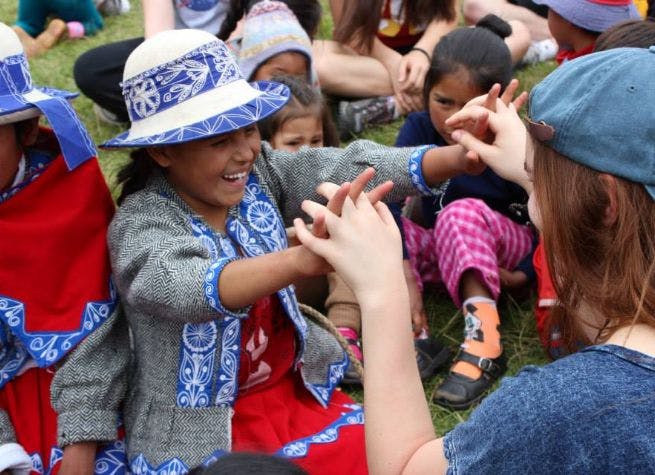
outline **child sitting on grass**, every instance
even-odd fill
[[[114,205],[95,157],[96,153],[90,138],[68,102],[75,93],[33,86],[27,61],[20,42],[10,27],[0,23],[0,433],[0,473],[96,473],[96,468],[119,474],[125,467],[121,443],[116,441],[120,406],[126,385],[125,376],[129,350],[127,332],[110,275],[109,256],[106,241],[107,227],[114,213]],[[38,124],[41,114],[45,115],[52,129],[40,128]]]
[[[288,247],[283,222],[300,214],[303,197],[317,198],[316,185],[325,180],[342,181],[371,166],[377,167],[380,187],[372,191],[378,198],[390,191],[389,178],[395,179],[392,200],[420,190],[427,193],[455,173],[481,171],[480,161],[467,157],[462,146],[395,149],[361,141],[346,148],[308,148],[295,153],[276,151],[260,139],[257,122],[283,108],[290,94],[286,86],[269,82],[247,83],[224,43],[209,33],[196,30],[175,30],[160,33],[145,41],[128,58],[122,84],[131,121],[130,130],[103,144],[110,148],[136,147],[131,161],[119,174],[124,188],[108,236],[113,272],[133,336],[134,358],[124,417],[129,462],[133,473],[165,472],[186,473],[191,467],[209,462],[227,451],[256,451],[288,457],[311,473],[366,473],[361,408],[342,392],[335,390],[348,366],[348,358],[333,335],[301,314],[292,282],[328,272],[330,267],[303,246]],[[187,65],[192,64],[199,74],[187,75]],[[314,232],[322,235],[319,223]]]

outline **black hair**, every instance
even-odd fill
[[[122,191],[117,201],[118,205],[122,204],[126,197],[144,188],[147,182],[152,175],[154,171],[161,168],[151,157],[145,147],[131,151],[130,156],[130,160],[118,173],[117,177],[118,185],[122,185]]]
[[[655,44],[655,18],[648,18],[644,20],[631,20],[620,23],[603,32],[598,38],[594,47],[594,51],[603,51],[615,48],[625,47],[648,48]]]
[[[231,453],[221,457],[214,463],[208,467],[199,467],[192,470],[188,475],[249,475],[253,474],[262,475],[307,475],[307,472],[297,465],[287,459],[270,455],[254,453]]]
[[[339,141],[338,134],[329,108],[326,104],[320,91],[308,84],[304,79],[294,76],[275,76],[271,80],[285,85],[289,88],[291,96],[289,101],[285,107],[276,113],[259,122],[258,125],[262,140],[270,141],[283,123],[294,118],[306,116],[308,108],[315,108],[316,113],[321,116],[323,131],[323,140],[324,146],[331,147],[339,147]]]
[[[495,15],[491,14],[482,18],[473,28],[465,27],[459,28],[442,37],[432,53],[431,65],[426,75],[424,86],[424,100],[427,109],[430,91],[445,75],[455,73],[462,69],[468,72],[471,83],[482,91],[488,91],[494,83],[500,83],[503,91],[511,80],[513,72],[511,55],[509,49],[503,39],[511,35],[512,30],[509,24]]]
[[[322,8],[318,0],[278,0],[287,5],[297,18],[301,26],[307,33],[309,38],[313,40],[318,30],[322,13]],[[218,38],[225,41],[235,29],[238,22],[242,17],[248,13],[253,6],[262,0],[230,0],[228,11],[217,35]]]

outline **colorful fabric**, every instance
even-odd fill
[[[68,169],[72,170],[97,155],[93,142],[68,101],[78,95],[70,92],[49,88],[38,88],[33,85],[27,60],[17,36],[8,26],[0,23],[0,93],[0,124],[11,122],[37,116],[42,113],[46,116],[55,134]]]
[[[444,208],[438,217],[436,225],[432,230],[427,230],[403,217],[403,223],[407,248],[410,256],[410,260],[418,286],[422,289],[424,283],[443,283],[448,291],[454,303],[459,307],[462,303],[459,293],[459,286],[463,273],[468,270],[473,270],[478,278],[487,288],[495,301],[501,292],[498,268],[514,269],[532,247],[533,233],[527,225],[519,225],[503,215],[492,210],[482,200],[472,199],[463,199],[454,202]]]
[[[257,69],[264,63],[275,55],[285,52],[297,52],[303,54],[307,59],[307,80],[311,79],[312,63],[312,56],[311,41],[293,13],[285,3],[276,1],[264,0],[254,5],[246,17],[243,29],[243,34],[238,54],[239,58],[239,66],[245,78],[250,81]]]
[[[215,35],[217,34],[226,16],[229,6],[229,0],[172,0],[174,4],[175,24],[175,29],[182,29],[187,28],[200,29]]]
[[[557,359],[567,354],[567,350],[561,337],[560,329],[552,323],[550,318],[551,308],[556,305],[558,300],[556,292],[553,285],[546,257],[545,248],[541,238],[534,254],[534,266],[537,277],[537,300],[535,304],[535,316],[537,329],[542,345],[552,359]]]
[[[54,373],[46,369],[32,368],[8,383],[0,391],[0,409],[8,414],[18,441],[32,459],[32,474],[56,475],[59,471],[59,466],[64,453],[57,443],[57,416],[50,403],[51,385]],[[94,474],[99,475],[109,474],[120,475],[127,473],[127,460],[122,440],[99,445],[96,457]]]
[[[49,17],[54,16],[61,19],[66,22],[78,21],[84,26],[84,33],[88,35],[93,35],[98,31],[103,28],[104,24],[102,17],[98,11],[93,0],[18,0],[18,18],[16,24],[22,28],[32,37],[36,37],[44,31],[46,22]]]
[[[558,52],[555,58],[559,66],[564,63],[575,59],[592,53],[594,49],[595,44],[592,44],[580,50],[575,50],[562,48]]]
[[[59,361],[112,313],[117,301],[110,283],[110,268],[106,240],[106,230],[114,211],[114,205],[96,160],[86,162],[73,173],[69,173],[61,154],[30,184],[0,204],[0,246],[7,251],[0,253],[0,319],[14,340],[13,350],[23,358],[28,355],[39,367],[48,367]],[[4,382],[12,378],[5,370],[12,358],[5,354],[2,362]],[[52,141],[52,134],[46,133],[45,142]],[[35,280],[38,275],[38,292],[35,292]],[[14,375],[20,367],[13,369]]]
[[[410,24],[406,21],[404,9],[403,10],[404,0],[384,0],[377,36],[385,45],[393,49],[406,47],[410,47],[416,44],[421,37],[426,27],[425,25],[414,25]]]

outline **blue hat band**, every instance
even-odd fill
[[[9,56],[0,61],[0,75],[2,79],[0,82],[0,95],[17,95],[26,93],[33,89],[33,87],[26,58],[24,54]]]
[[[240,70],[231,54],[217,42],[212,42],[192,51],[173,61],[144,72],[123,82],[123,93],[131,122],[136,122],[172,107],[212,89],[243,79]]]

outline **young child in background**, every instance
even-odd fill
[[[504,381],[466,420],[438,439],[410,353],[411,343],[399,315],[410,312],[400,261],[400,237],[387,210],[379,203],[373,208],[363,195],[332,211],[307,203],[314,217],[326,223],[330,239],[316,238],[297,220],[297,234],[302,243],[328,260],[354,290],[362,307],[365,351],[369,359],[364,385],[367,454],[371,473],[648,473],[655,464],[655,426],[653,422],[655,382],[655,157],[653,110],[654,100],[655,50],[624,48],[587,55],[561,66],[531,91],[528,133],[514,107],[493,100],[494,112],[475,104],[451,118],[450,127],[478,122],[490,124],[490,144],[476,140],[462,130],[452,136],[478,155],[500,175],[521,184],[530,195],[529,206],[533,222],[539,227],[549,250],[548,261],[558,278],[555,285],[565,311],[570,340],[593,345],[541,368],[530,366]]]
[[[273,76],[272,81],[286,85],[290,92],[290,99],[283,109],[261,121],[258,125],[262,140],[268,141],[274,149],[295,152],[299,151],[301,147],[339,147],[339,142],[330,111],[326,104],[319,90],[309,85],[303,78],[292,76]]]
[[[548,17],[549,28],[560,49],[556,57],[558,64],[591,53],[597,38],[601,33],[617,23],[627,20],[641,18],[632,0],[617,0],[609,2],[604,0],[533,0],[540,5],[544,5],[549,8]]]
[[[316,85],[315,75],[313,75],[311,41],[293,13],[285,3],[271,0],[264,0],[254,5],[245,18],[242,37],[235,47],[240,69],[247,80],[269,80],[274,76],[284,75],[299,76]]]
[[[170,470],[180,474],[199,464],[208,463],[226,451],[255,451],[289,457],[311,473],[367,473],[363,450],[363,413],[346,394],[335,390],[349,362],[346,354],[329,332],[304,318],[299,309],[291,282],[330,271],[329,266],[302,246],[288,248],[283,220],[300,215],[303,197],[317,198],[316,185],[327,179],[340,182],[373,165],[378,171],[377,197],[391,188],[385,179],[395,178],[392,200],[419,190],[430,192],[429,187],[465,170],[480,172],[481,163],[466,156],[462,147],[395,149],[361,141],[346,148],[308,148],[294,154],[273,150],[261,140],[256,122],[283,108],[289,94],[286,86],[264,82],[247,84],[226,45],[211,34],[192,29],[161,32],[138,47],[126,62],[123,85],[126,104],[132,120],[130,130],[103,144],[107,147],[140,147],[119,177],[124,184],[119,208],[110,228],[108,239],[116,283],[132,331],[134,346],[133,373],[124,412],[128,456],[133,473]],[[189,62],[203,75],[186,75]]]
[[[501,178],[489,168],[477,176],[460,175],[452,178],[440,196],[421,199],[421,225],[403,217],[401,223],[409,261],[420,292],[425,283],[444,284],[455,305],[461,307],[465,322],[464,342],[447,378],[436,390],[433,397],[434,403],[462,410],[478,400],[504,370],[499,317],[496,303],[502,288],[514,288],[527,285],[534,277],[531,261],[535,236],[525,212],[527,196],[520,187]],[[489,90],[494,83],[500,84],[503,91],[509,86],[512,76],[512,63],[508,48],[502,39],[511,33],[511,26],[494,15],[487,15],[473,28],[460,28],[443,37],[436,47],[424,87],[424,98],[427,110],[409,115],[398,135],[395,146],[414,146],[420,144],[448,145],[455,143],[445,121],[472,99]]]
[[[81,38],[85,36],[93,35],[104,26],[104,22],[93,0],[18,0],[18,17],[14,28],[26,51],[28,58],[37,56],[54,46],[65,33],[70,38]],[[46,21],[51,15],[55,17],[46,27]]]
[[[76,94],[48,88],[37,88],[32,85],[28,64],[19,39],[9,26],[0,23],[0,230],[0,393],[0,473],[26,474],[31,473],[122,473],[125,468],[121,442],[116,442],[119,410],[126,385],[125,375],[129,352],[127,331],[110,277],[110,267],[106,239],[107,227],[114,213],[114,205],[97,162],[91,139],[68,103]],[[45,114],[52,129],[38,128],[40,114]]]
[[[230,0],[226,17],[222,24],[217,37],[229,44],[233,40],[241,38],[243,25],[243,20],[253,6],[263,0]],[[280,0],[290,8],[309,37],[313,41],[319,29],[322,11],[322,7],[318,0]]]

